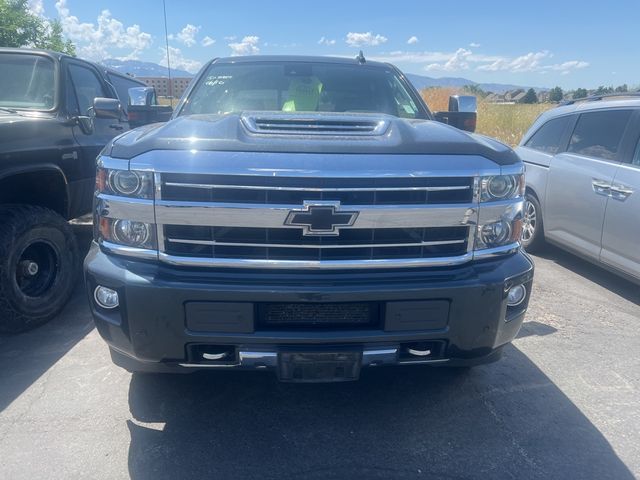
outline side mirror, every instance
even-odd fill
[[[133,128],[152,123],[165,122],[169,120],[173,112],[171,105],[158,105],[155,89],[152,87],[133,87],[128,90],[128,115],[129,125]]]
[[[458,112],[477,113],[477,99],[475,96],[467,95],[454,95],[449,97],[449,112]]]
[[[96,97],[93,102],[93,111],[96,118],[104,118],[119,119],[122,114],[122,108],[119,99]]]
[[[152,87],[134,87],[128,89],[128,106],[151,106],[157,104],[155,89]]]
[[[476,128],[477,116],[477,100],[475,96],[457,95],[449,96],[449,111],[445,112],[435,112],[434,116],[437,121],[448,124],[465,131],[474,132]]]

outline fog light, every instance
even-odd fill
[[[108,309],[112,309],[118,307],[119,303],[119,299],[118,294],[115,290],[102,286],[98,286],[94,291],[94,298],[97,304],[103,308]]]
[[[519,284],[510,288],[507,294],[507,305],[511,307],[517,306],[523,302],[526,296],[526,288],[523,284]]]

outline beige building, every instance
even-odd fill
[[[171,77],[171,84],[168,77],[136,77],[136,79],[144,82],[149,86],[154,87],[158,96],[180,98],[191,81],[191,77]]]

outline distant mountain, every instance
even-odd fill
[[[479,83],[465,78],[457,77],[449,77],[435,78],[414,74],[406,74],[406,77],[410,80],[417,90],[433,87],[463,87],[467,85],[475,85],[487,92],[499,93],[503,93],[507,91],[519,89],[528,89],[528,86],[523,86],[507,84],[489,83]],[[534,87],[535,90],[544,91],[548,89]]]
[[[146,62],[135,60],[128,60],[106,59],[101,62],[102,64],[119,72],[132,75],[135,77],[168,77],[168,72],[167,68],[152,62]],[[171,68],[171,77],[192,77],[194,75],[184,70]]]
[[[530,88],[528,87],[508,84],[488,83],[479,83],[465,78],[457,77],[450,77],[434,78],[426,76],[414,74],[406,74],[407,78],[413,83],[417,90],[433,87],[463,87],[467,85],[475,85],[488,92],[499,93],[503,93],[512,90]],[[135,60],[127,60],[107,59],[101,62],[106,66],[114,69],[120,72],[132,75],[136,77],[167,77],[168,73],[167,68],[152,62],[147,62]],[[193,77],[193,74],[181,69],[172,69],[170,74],[174,77]],[[538,91],[547,89],[536,88]]]

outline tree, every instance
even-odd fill
[[[564,94],[564,93],[561,87],[557,86],[556,86],[549,91],[549,101],[552,102],[559,102],[563,100]]]
[[[54,50],[75,55],[75,47],[71,41],[64,39],[60,20],[50,20],[37,16],[28,9],[28,0],[0,0],[0,47],[30,47]]]
[[[601,85],[595,90],[594,95],[603,95],[613,93],[613,88],[612,86],[606,87]]]
[[[538,103],[538,98],[536,93],[534,89],[530,88],[526,93],[523,98],[522,97],[521,103],[530,104]]]
[[[57,19],[55,19],[50,22],[48,30],[39,42],[35,44],[36,47],[60,52],[75,56],[75,45],[69,40],[64,39],[61,22]]]
[[[582,88],[577,88],[573,93],[572,97],[573,99],[577,99],[586,98],[588,95],[588,93],[586,89]]]
[[[620,93],[625,93],[629,91],[628,86],[627,84],[623,84],[619,86],[618,85],[615,89],[615,92]]]
[[[41,33],[41,23],[40,18],[28,11],[27,0],[0,0],[0,46],[5,47],[20,47],[28,45],[34,45]]]
[[[487,92],[482,89],[482,88],[475,84],[468,84],[470,85],[465,85],[463,88],[464,92],[469,94],[472,95],[483,98],[487,96],[488,94]]]

